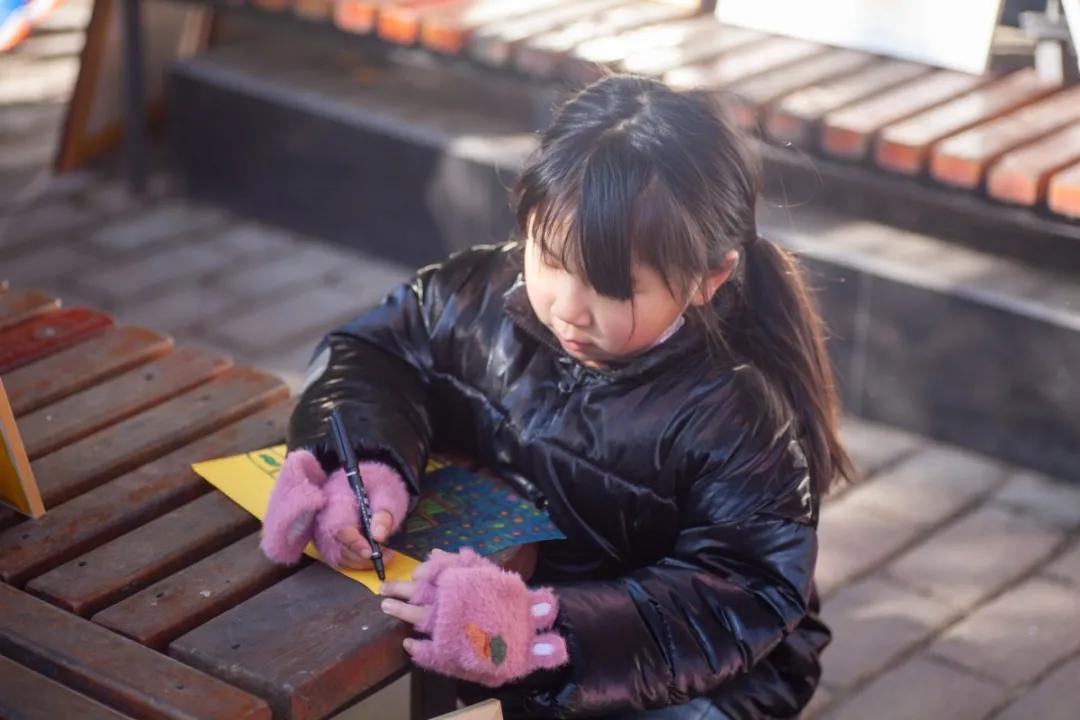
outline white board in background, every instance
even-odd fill
[[[724,23],[922,63],[981,75],[986,70],[994,31],[1001,14],[1002,0],[718,0],[716,14]]]

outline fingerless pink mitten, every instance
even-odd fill
[[[494,687],[524,676],[538,669],[558,667],[568,661],[565,640],[555,632],[550,632],[558,612],[557,599],[550,587],[530,590],[518,574],[504,570],[467,548],[455,554],[434,551],[428,560],[415,570],[413,576],[418,584],[411,603],[428,607],[425,621],[416,628],[432,638],[414,643],[411,655],[416,664],[440,673]]]
[[[341,545],[336,539],[339,531],[346,527],[358,525],[358,503],[344,470],[339,469],[331,474],[323,488],[326,504],[316,517],[314,531],[314,540],[319,553],[330,565],[340,565]],[[393,519],[392,535],[401,525],[408,511],[408,494],[404,481],[394,469],[387,465],[377,462],[359,462],[358,469],[368,498],[372,516],[380,510],[387,510]]]
[[[264,519],[260,546],[267,557],[277,563],[289,565],[298,562],[308,542],[314,540],[320,553],[329,564],[338,566],[341,559],[341,545],[336,538],[341,528],[359,525],[357,500],[343,470],[338,470],[327,477],[318,461],[310,451],[298,448],[287,455],[270,498]],[[389,466],[378,462],[361,462],[358,466],[373,515],[380,510],[387,510],[395,521],[391,534],[400,527],[408,511],[408,492],[401,476]]]

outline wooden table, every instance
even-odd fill
[[[48,512],[37,521],[0,507],[0,718],[269,718],[311,720],[328,716],[409,672],[402,644],[408,628],[379,611],[377,599],[369,590],[319,563],[305,561],[293,569],[274,566],[257,551],[259,522],[191,471],[191,463],[282,442],[292,402],[285,383],[259,370],[234,367],[228,357],[200,349],[176,347],[169,337],[145,328],[118,326],[107,314],[88,308],[65,308],[45,294],[0,285],[0,369]],[[421,673],[413,679],[413,718],[429,717],[453,708],[452,684]]]

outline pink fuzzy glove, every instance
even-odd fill
[[[340,566],[343,558],[351,549],[353,555],[370,556],[370,550],[359,529],[358,503],[344,470],[340,469],[331,474],[323,489],[326,500],[325,506],[316,516],[314,531],[315,544],[323,558],[331,565]],[[380,544],[400,528],[408,511],[408,494],[404,481],[394,469],[380,462],[367,461],[358,463],[358,469],[368,498],[372,516],[372,536]],[[389,551],[383,547],[384,562],[389,561]]]
[[[343,470],[337,470],[327,478],[318,461],[311,452],[298,448],[287,455],[269,502],[263,525],[261,547],[267,558],[282,564],[293,564],[299,560],[308,542],[314,540],[319,552],[329,564],[339,566],[345,558],[351,566],[360,566],[367,544],[359,530],[358,508],[356,499]],[[373,537],[381,543],[401,526],[408,509],[408,493],[404,482],[395,470],[380,462],[360,462],[359,469],[370,503],[373,519]]]
[[[306,545],[312,538],[314,521],[317,513],[325,507],[326,501],[322,488],[328,479],[319,462],[309,450],[297,449],[287,455],[280,471],[264,518],[260,546],[265,555],[274,562],[287,565],[295,564],[300,558]]]
[[[557,598],[550,588],[530,590],[518,574],[503,570],[466,547],[457,554],[436,551],[412,574],[416,584],[410,603],[426,608],[423,620],[416,625],[417,630],[431,636],[431,640],[411,641],[409,651],[415,664],[440,673],[493,687],[522,677],[538,669],[559,667],[568,661],[566,643],[559,634],[550,632],[558,612]]]

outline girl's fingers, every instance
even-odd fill
[[[425,618],[428,608],[403,602],[393,599],[387,598],[382,601],[381,608],[383,612],[411,625],[417,625],[422,623]]]
[[[385,510],[380,510],[375,512],[371,522],[372,537],[378,543],[384,543],[389,535],[391,529],[393,525],[393,518],[390,512]]]
[[[357,526],[346,526],[338,531],[336,535],[337,540],[346,548],[359,555],[370,554],[370,547]]]
[[[389,581],[383,583],[380,589],[380,594],[386,596],[397,598],[407,602],[411,600],[416,591],[418,583],[411,581]]]

